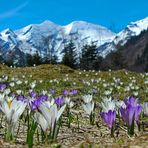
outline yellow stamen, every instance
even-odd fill
[[[9,109],[10,109],[12,101],[10,101],[12,100],[8,101],[8,105]]]

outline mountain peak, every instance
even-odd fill
[[[135,22],[132,22],[126,27],[130,28],[128,29],[135,33],[135,35],[138,35],[142,32],[140,31],[147,30],[148,28],[148,17],[147,17],[143,19]]]
[[[6,29],[1,32],[2,34],[6,34],[15,33],[9,28]]]
[[[52,25],[59,26],[59,25],[49,20],[46,20],[41,23],[38,25]]]
[[[10,37],[12,40],[12,37],[14,41],[16,37],[17,39],[17,35],[9,28],[6,29],[1,32],[1,38],[6,41],[10,40]]]
[[[90,36],[94,38],[91,39],[95,40],[98,39],[100,42],[100,38],[104,43],[106,39],[107,40],[114,38],[116,34],[112,32],[108,29],[102,26],[94,24],[84,21],[74,21],[69,24],[65,26],[63,26],[64,29],[66,34],[75,33],[79,33],[80,35],[83,34],[84,38],[86,38]]]
[[[140,24],[138,25],[142,24],[141,25],[146,23],[148,26],[148,17],[145,18],[134,22],[131,22],[131,24]]]
[[[144,19],[129,23],[129,26],[128,24],[126,28],[125,26],[125,29],[118,33],[114,41],[115,44],[119,44],[124,45],[127,41],[128,40],[133,36],[137,36],[143,31],[148,29],[148,17],[144,18]]]
[[[96,29],[100,28],[101,29],[108,29],[103,26],[95,24],[89,22],[83,21],[74,21],[69,24],[63,27],[71,26],[74,27],[78,29],[88,29],[92,28]]]

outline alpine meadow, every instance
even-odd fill
[[[59,0],[46,0],[42,1],[26,0],[27,1],[17,0],[11,3],[7,0],[2,0],[0,11],[0,113],[0,147],[5,148],[89,148],[148,148],[148,17],[147,0],[125,0],[122,2],[115,0],[110,1],[106,0]]]

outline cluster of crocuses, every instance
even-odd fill
[[[127,127],[127,131],[129,135],[133,135],[134,134],[134,130],[135,122],[138,128],[139,126],[139,118],[142,111],[145,116],[148,116],[148,102],[146,102],[141,105],[138,102],[138,98],[136,99],[132,96],[127,98],[122,101],[118,101],[117,99],[108,98],[104,98],[100,104],[101,110],[100,116],[107,125],[111,131],[111,136],[114,136],[114,132],[116,128],[116,119],[118,118],[122,118]],[[88,114],[90,119],[90,123],[93,124],[94,124],[95,116],[94,112],[95,108],[95,104],[93,99],[93,95],[84,95],[83,97],[82,95],[83,102],[82,106],[86,114]]]
[[[13,137],[15,128],[17,124],[17,122],[19,118],[22,114],[24,111],[27,104],[25,103],[20,102],[22,101],[17,101],[15,97],[15,95],[11,94],[10,96],[9,92],[10,94],[10,90],[9,89],[5,89],[6,87],[6,85],[5,84],[1,84],[0,87],[0,92],[1,90],[0,97],[0,110],[5,114],[8,125],[7,130],[8,128],[6,135],[5,135],[7,140],[11,140]]]
[[[73,89],[72,91],[64,90],[63,92],[63,96],[60,96],[53,98],[55,91],[54,89],[51,89],[49,95],[47,91],[42,91],[42,93],[43,95],[38,96],[35,92],[31,91],[30,94],[30,96],[28,104],[30,108],[33,118],[40,126],[43,132],[42,134],[46,137],[45,138],[44,140],[49,141],[56,140],[59,131],[60,125],[61,127],[61,122],[60,118],[66,107],[68,107],[66,108],[72,107],[73,102],[72,102],[70,97],[77,94],[77,90]],[[21,96],[17,96],[17,100],[21,101],[26,102],[28,101],[27,97]],[[48,140],[47,138],[48,136]]]
[[[70,129],[71,126],[72,119],[73,113],[72,115],[71,108],[75,105],[71,98],[76,95],[77,95],[78,91],[74,89],[70,91],[66,90],[63,91],[61,96],[55,97],[55,90],[51,89],[48,91],[42,90],[39,94],[34,91],[34,84],[30,85],[32,86],[27,95],[21,91],[17,93],[17,95],[11,93],[10,89],[8,88],[6,84],[0,84],[0,110],[5,114],[8,125],[8,129],[6,135],[5,135],[7,140],[12,140],[15,135],[15,130],[20,117],[24,121],[27,126],[27,138],[26,140],[30,148],[33,144],[33,137],[36,131],[41,134],[42,142],[49,141],[47,142],[55,141],[62,123],[62,115],[65,110],[67,118],[67,124]],[[100,115],[103,120],[108,126],[111,131],[111,136],[114,136],[114,132],[116,127],[116,122],[117,118],[122,118],[127,127],[128,134],[133,136],[135,123],[139,125],[140,112],[141,113],[143,109],[144,116],[148,116],[148,102],[141,105],[138,103],[138,99],[134,99],[134,97],[128,97],[122,101],[118,101],[115,99],[107,98],[103,99],[100,104],[101,110]],[[82,106],[85,112],[85,113],[89,115],[90,122],[91,126],[95,124],[95,110],[99,110],[99,108],[96,108],[96,103],[94,99],[94,96],[97,90],[93,89],[90,94],[85,95],[81,96],[83,101]],[[22,116],[23,112],[25,114]]]
[[[127,131],[129,135],[133,135],[134,134],[134,130],[135,122],[139,127],[139,118],[142,111],[142,109],[144,113],[146,116],[147,109],[146,105],[148,104],[146,103],[144,103],[143,107],[138,103],[138,99],[134,99],[134,97],[130,96],[132,97],[129,97],[120,102],[114,99],[113,101],[111,98],[107,99],[104,99],[102,103],[102,112],[100,114],[105,123],[106,123],[111,130],[111,135],[113,136],[116,120],[116,116],[118,113],[118,117],[120,116],[126,124],[127,128]]]
[[[8,125],[6,136],[6,140],[12,140],[15,136],[15,131],[17,124],[18,121],[22,114],[26,111],[25,120],[27,123],[28,128],[27,133],[27,142],[30,148],[33,144],[33,137],[38,124],[41,128],[42,137],[43,143],[46,139],[46,141],[51,141],[56,139],[59,131],[60,125],[60,118],[66,107],[71,108],[73,105],[73,101],[72,103],[71,98],[72,96],[77,94],[77,90],[73,89],[75,90],[70,91],[64,90],[63,95],[55,98],[53,98],[54,90],[50,90],[50,95],[47,91],[42,91],[42,95],[37,95],[37,93],[32,90],[29,90],[29,95],[23,96],[25,95],[18,95],[10,94],[11,91],[8,89],[6,84],[0,84],[0,110],[5,114]]]

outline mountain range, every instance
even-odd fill
[[[25,54],[35,54],[37,51],[41,57],[44,57],[51,53],[52,55],[56,55],[61,62],[63,55],[63,50],[65,45],[72,39],[76,46],[76,52],[81,54],[81,47],[86,44],[90,44],[93,40],[97,42],[98,52],[104,59],[111,53],[118,50],[118,47],[124,47],[128,42],[132,38],[138,36],[145,30],[147,30],[148,26],[148,17],[141,20],[134,22],[129,23],[121,32],[115,33],[105,27],[82,21],[75,21],[65,26],[58,25],[54,23],[47,20],[40,24],[32,24],[18,30],[13,31],[12,29],[7,29],[0,32],[0,56],[7,61],[12,60],[14,64],[24,65],[25,61]]]

